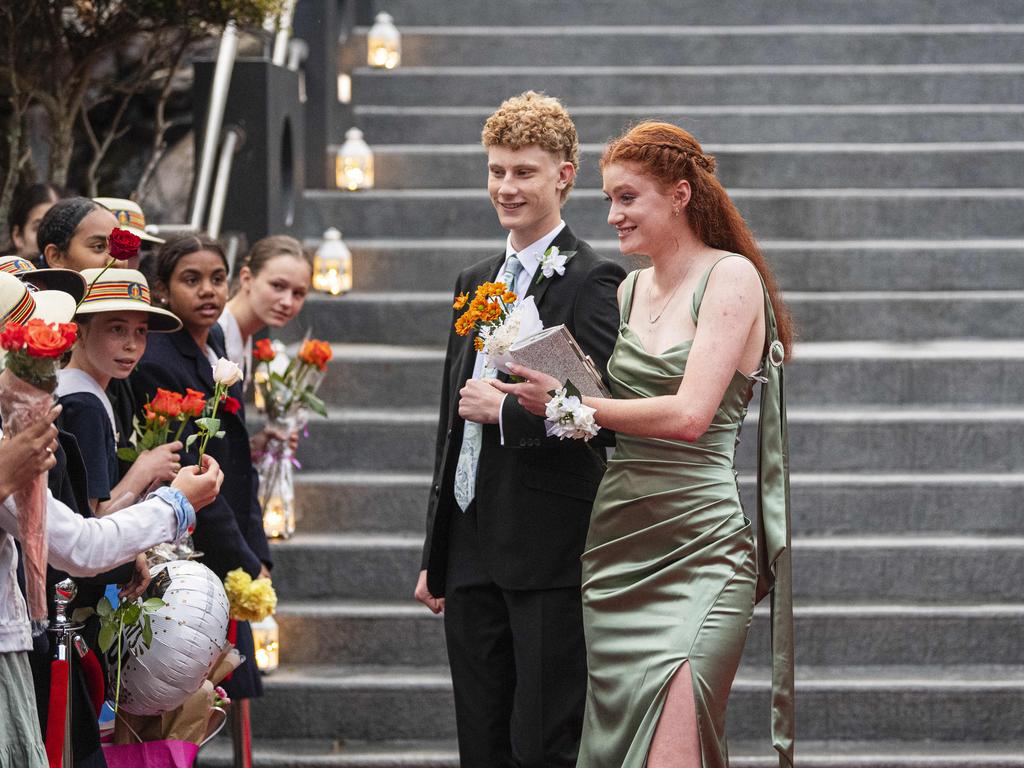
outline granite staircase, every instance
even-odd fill
[[[637,119],[657,116],[687,127],[718,158],[720,176],[764,245],[799,323],[801,338],[788,374],[791,435],[798,704],[798,766],[840,767],[1024,768],[1024,5],[1013,0],[717,0],[595,0],[551,3],[544,0],[392,0],[386,5],[404,34],[403,66],[394,72],[356,70],[353,85],[357,119],[377,155],[377,189],[357,194],[317,189],[306,194],[308,237],[338,225],[356,254],[356,290],[342,299],[312,298],[306,321],[336,347],[325,395],[333,410],[300,449],[302,522],[293,540],[275,545],[284,663],[253,710],[257,766],[456,768],[458,761],[441,622],[410,598],[418,569],[451,290],[457,270],[502,247],[503,237],[484,191],[484,155],[478,144],[481,122],[503,98],[531,87],[558,96],[571,108],[583,141],[581,178],[564,211],[575,231],[608,256],[617,255],[595,164],[603,142]],[[732,766],[774,766],[768,741],[769,685],[766,611],[759,607],[729,706]],[[749,495],[754,465],[749,435],[738,457],[742,483]],[[201,765],[227,764],[223,743],[204,752]]]

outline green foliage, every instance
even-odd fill
[[[117,645],[117,680],[114,707],[116,712],[119,699],[122,658],[122,641],[127,640],[127,652],[134,656],[140,656],[151,646],[153,634],[150,616],[166,604],[160,598],[149,598],[143,602],[139,600],[132,601],[122,600],[116,610],[105,595],[94,610],[87,608],[76,610],[73,615],[74,621],[83,620],[94,613],[100,617],[100,628],[98,636],[98,646],[103,653],[108,653],[116,641]]]

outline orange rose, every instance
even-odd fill
[[[187,388],[186,393],[181,403],[180,412],[182,416],[199,417],[205,408],[205,394],[191,388]]]
[[[299,359],[308,364],[316,367],[321,371],[326,371],[327,363],[332,357],[333,353],[329,344],[324,341],[310,339],[305,342],[301,348],[299,354]]]
[[[167,422],[166,417],[154,411],[150,403],[146,403],[143,407],[144,412],[147,422],[157,427],[163,427]]]
[[[270,362],[276,357],[276,353],[273,348],[270,338],[262,338],[255,342],[253,353],[253,357],[259,362]]]
[[[28,353],[33,357],[50,358],[60,357],[73,344],[73,338],[70,343],[58,328],[52,326],[37,318],[29,321],[25,326],[25,342]]]
[[[176,418],[181,414],[182,410],[183,397],[181,394],[164,389],[158,388],[155,396],[150,404],[153,411],[158,414],[170,418]]]

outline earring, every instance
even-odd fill
[[[673,208],[673,216],[678,217],[680,213],[680,208],[676,207],[678,208]]]

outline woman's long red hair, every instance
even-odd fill
[[[785,347],[787,359],[791,356],[794,326],[790,312],[783,300],[774,276],[750,229],[715,175],[716,159],[704,153],[698,141],[687,131],[668,123],[649,121],[636,125],[607,145],[600,161],[601,169],[613,163],[631,162],[669,186],[685,179],[691,184],[691,197],[686,209],[689,224],[698,238],[710,247],[742,255],[752,262],[762,278],[775,314],[779,338]]]

